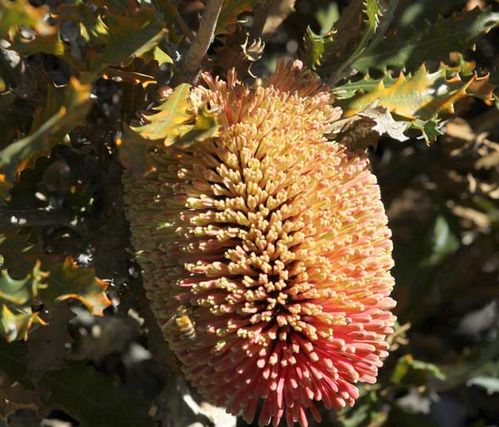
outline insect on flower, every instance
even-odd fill
[[[177,309],[175,313],[170,317],[163,327],[163,329],[170,327],[174,324],[182,337],[189,340],[194,340],[196,337],[195,323],[191,316],[191,309],[181,304]]]

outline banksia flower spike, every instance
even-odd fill
[[[146,291],[164,335],[181,362],[187,379],[209,400],[250,422],[257,416],[260,425],[278,425],[281,419],[307,427],[307,415],[320,419],[319,405],[337,409],[353,404],[358,396],[357,382],[374,383],[383,358],[387,356],[386,336],[392,332],[394,302],[389,296],[393,286],[390,232],[375,177],[369,170],[368,156],[327,139],[342,111],[332,107],[329,92],[314,73],[303,69],[299,62],[279,64],[275,73],[265,82],[248,87],[229,72],[227,82],[204,75],[205,85],[194,88],[190,97],[195,108],[208,108],[218,116],[219,135],[184,148],[157,147],[156,171],[141,180],[125,177],[126,199],[133,240],[142,267]]]

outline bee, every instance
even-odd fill
[[[190,340],[194,340],[196,337],[195,323],[192,319],[190,315],[191,311],[187,306],[181,305],[165,324],[164,328],[168,327],[174,323],[180,333],[181,337]]]

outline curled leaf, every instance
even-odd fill
[[[403,132],[408,129],[409,125],[407,122],[401,121],[395,121],[393,117],[387,108],[382,106],[374,106],[359,113],[359,116],[372,120],[374,125],[371,129],[380,135],[384,135],[385,134],[394,139],[400,141],[405,141],[409,139]]]

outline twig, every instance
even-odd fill
[[[223,0],[208,0],[207,4],[202,16],[198,32],[189,49],[185,55],[179,67],[184,80],[191,80],[198,74],[202,61],[206,54],[214,36],[216,26],[223,2]]]

